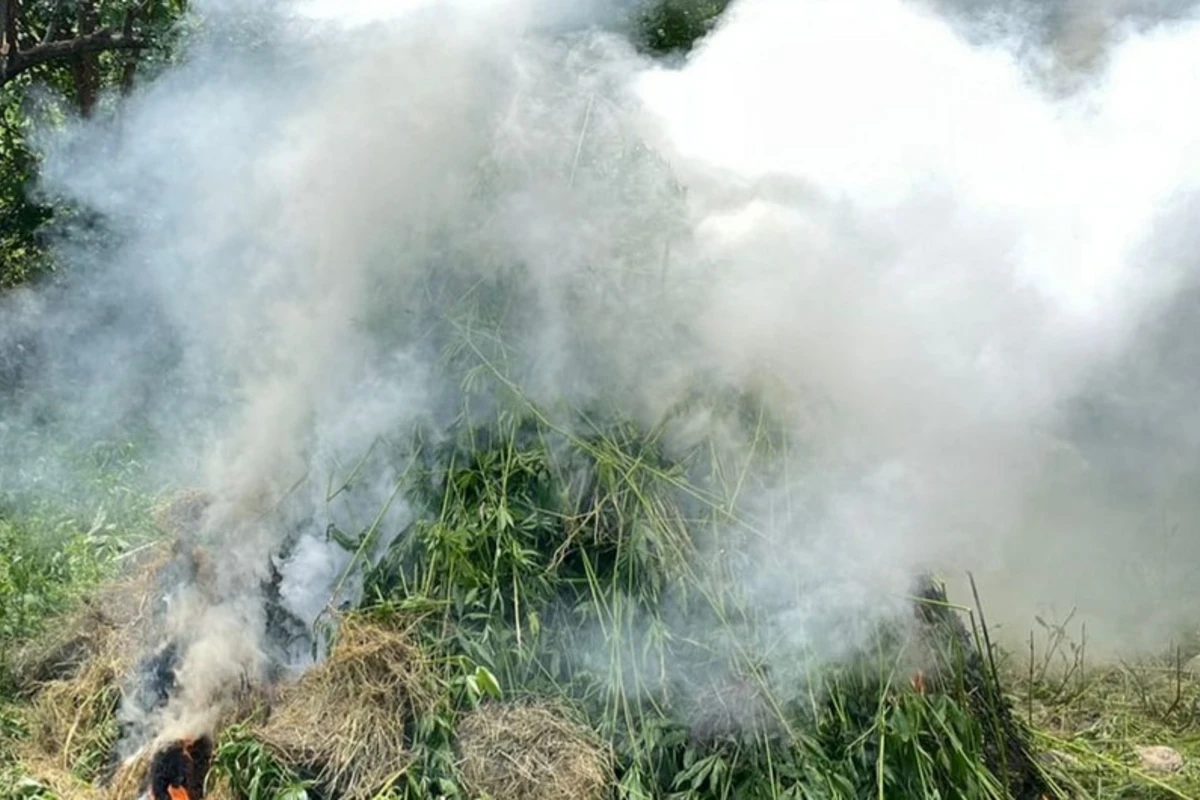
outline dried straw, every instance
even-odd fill
[[[283,763],[301,772],[316,775],[318,781],[348,800],[372,797],[403,771],[411,759],[404,742],[405,723],[434,704],[436,693],[429,665],[414,641],[411,628],[384,627],[354,614],[340,618],[336,646],[324,662],[303,674],[297,682],[281,689],[268,719],[255,733]]]
[[[613,779],[611,755],[590,729],[571,721],[561,709],[543,704],[492,704],[483,706],[464,717],[458,728],[458,742],[461,756],[460,771],[466,788],[472,796],[503,800],[598,800],[608,797]]]

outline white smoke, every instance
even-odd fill
[[[1062,610],[1078,602],[1104,614],[1145,594],[1120,566],[1131,552],[1103,553],[1137,536],[1121,524],[1081,474],[1055,500],[1091,517],[1058,530],[1031,500],[1053,480],[1063,481],[1065,406],[1106,370],[1190,275],[1194,260],[1180,235],[1188,222],[1171,214],[1200,178],[1200,115],[1186,99],[1197,91],[1199,26],[1193,21],[1129,36],[1114,47],[1106,68],[1078,93],[1062,101],[1043,90],[1010,47],[969,45],[942,18],[899,1],[815,2],[744,0],[731,8],[721,28],[681,70],[648,70],[638,86],[658,124],[662,146],[689,183],[701,248],[725,262],[701,321],[706,356],[739,369],[743,382],[764,374],[795,398],[811,398],[834,411],[804,431],[820,440],[814,481],[831,506],[801,547],[784,550],[785,570],[824,587],[851,580],[830,606],[878,608],[884,594],[899,592],[916,566],[980,571],[1006,595],[1003,612],[1012,620],[1052,599]],[[730,187],[750,187],[749,196],[730,204]]]

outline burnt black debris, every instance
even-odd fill
[[[185,638],[160,639],[154,650],[143,657],[126,680],[119,718],[119,736],[110,758],[109,773],[153,738],[156,714],[166,707],[178,689],[177,671],[186,654],[190,642]],[[268,662],[267,681],[276,680],[311,647],[312,635],[311,626],[288,610],[281,595],[282,576],[273,558],[268,564],[269,575],[259,587],[256,595],[243,598],[247,602],[261,603],[265,626],[262,639]],[[162,631],[172,597],[177,597],[189,587],[211,582],[212,560],[202,547],[191,541],[188,532],[181,531],[172,548],[172,556],[151,579],[158,591],[149,622],[151,631]],[[287,542],[280,554],[286,553]]]
[[[212,741],[207,737],[201,737],[194,740],[183,740],[174,742],[156,753],[152,761],[148,776],[150,800],[202,800],[204,793],[204,785],[213,753]]]
[[[122,761],[132,755],[152,734],[150,723],[153,712],[164,707],[177,686],[176,671],[179,662],[180,648],[175,642],[167,642],[139,662],[132,675],[127,678],[123,691],[122,705],[118,717],[118,740],[109,758],[107,773],[109,777],[113,775]]]
[[[261,585],[266,622],[264,647],[267,652],[272,679],[278,677],[285,668],[295,662],[302,654],[311,651],[313,644],[313,635],[310,623],[301,619],[286,607],[281,591],[283,576],[274,558],[269,565],[269,578]],[[289,538],[278,557],[281,562],[288,556],[292,542]]]

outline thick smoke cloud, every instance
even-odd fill
[[[310,623],[343,586],[350,555],[323,535],[329,525],[362,531],[389,501],[385,535],[395,535],[414,512],[393,495],[399,464],[375,464],[369,482],[326,503],[326,487],[381,436],[449,419],[461,408],[459,378],[445,369],[446,322],[472,309],[501,321],[507,363],[529,397],[549,407],[606,403],[651,423],[698,386],[755,393],[801,448],[768,482],[789,501],[744,571],[748,592],[771,616],[776,633],[824,659],[843,656],[860,630],[898,611],[915,572],[976,570],[994,616],[1021,627],[1034,611],[1078,605],[1111,646],[1161,642],[1195,597],[1195,504],[1187,490],[1200,423],[1187,401],[1198,364],[1187,346],[1195,252],[1190,223],[1200,171],[1200,26],[1187,18],[1121,31],[1071,94],[1030,66],[1028,42],[1046,59],[1045,22],[992,6],[1023,23],[994,38],[964,36],[961,14],[897,0],[741,0],[684,66],[656,67],[620,38],[581,22],[620,20],[619,4],[423,2],[389,6],[211,0],[197,6],[204,23],[182,63],[136,93],[117,116],[46,135],[45,190],[93,210],[105,224],[64,233],[59,253],[71,269],[63,286],[6,300],[0,341],[24,388],[3,416],[5,481],[24,480],[45,434],[74,446],[137,424],[150,429],[153,473],[165,483],[201,485],[214,497],[198,539],[215,561],[207,577],[173,599],[165,624],[188,638],[180,696],[157,727],[170,732],[212,724],[213,697],[268,668],[263,584],[284,540],[302,534],[277,561],[284,605]],[[752,443],[694,418],[677,435],[713,434],[732,453]],[[285,496],[299,509],[287,524],[263,521]],[[777,498],[744,497],[748,512]]]
[[[980,571],[1010,621],[1053,605],[1061,614],[1077,603],[1097,615],[1093,627],[1121,640],[1153,630],[1141,643],[1166,634],[1161,600],[1191,592],[1184,574],[1149,581],[1142,568],[1190,561],[1189,537],[1176,537],[1168,557],[1161,536],[1144,537],[1143,522],[1163,513],[1189,513],[1113,497],[1111,486],[1133,451],[1147,458],[1175,426],[1190,428],[1186,406],[1150,411],[1150,387],[1186,379],[1187,366],[1159,372],[1129,349],[1147,346],[1145,329],[1193,273],[1189,201],[1197,175],[1197,118],[1185,98],[1195,90],[1195,22],[1130,35],[1109,54],[1109,66],[1067,100],[1055,100],[1010,47],[968,44],[941,18],[901,3],[791,3],[763,0],[733,6],[721,31],[682,70],[645,73],[640,84],[680,164],[725,171],[721,179],[690,183],[692,207],[717,209],[732,184],[762,188],[730,207],[700,212],[693,228],[729,264],[702,320],[705,353],[741,368],[740,382],[765,374],[791,397],[814,397],[831,412],[805,431],[820,442],[814,479],[835,509],[821,518],[824,558],[808,543],[795,549],[802,570],[821,583],[830,563],[845,562],[844,574],[894,593],[915,564]],[[1101,433],[1081,428],[1083,398],[1095,393],[1113,400],[1132,388],[1120,371],[1140,361],[1141,403],[1095,421]],[[1096,439],[1120,426],[1126,433],[1126,449],[1101,455]],[[1158,427],[1159,443],[1141,439],[1130,424]],[[867,596],[851,590],[844,608]]]

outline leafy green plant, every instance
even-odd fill
[[[307,800],[313,781],[303,779],[287,766],[279,762],[263,744],[252,737],[243,726],[233,726],[224,732],[215,751],[208,780],[224,779],[236,796],[250,800]]]
[[[385,604],[428,610],[425,646],[486,671],[509,696],[556,697],[575,706],[615,749],[619,797],[724,798],[958,797],[991,800],[1007,797],[1004,779],[989,766],[984,745],[990,732],[987,711],[961,690],[926,695],[892,683],[896,642],[882,631],[877,659],[813,673],[805,693],[769,678],[743,634],[754,626],[754,616],[725,570],[705,567],[699,545],[721,529],[731,550],[744,532],[716,488],[744,487],[730,467],[692,453],[679,462],[668,455],[658,432],[619,421],[600,425],[592,414],[561,423],[513,392],[513,405],[499,409],[492,423],[461,425],[421,460],[424,467],[413,472],[411,497],[427,512],[393,546],[368,583]],[[695,677],[730,674],[743,701],[757,705],[757,714],[729,723],[697,722],[709,711]],[[472,707],[483,693],[478,684],[451,703],[454,708]],[[452,685],[467,686],[482,673],[465,671]],[[723,478],[716,486],[694,483],[695,475]],[[485,359],[485,376],[505,380]]]

